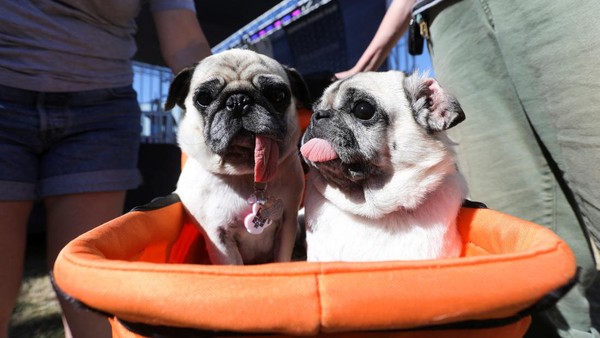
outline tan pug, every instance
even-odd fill
[[[178,131],[178,142],[182,150],[188,157],[179,179],[176,190],[184,206],[205,235],[209,256],[213,264],[255,264],[290,260],[297,229],[297,214],[304,187],[304,176],[297,147],[300,131],[297,120],[297,106],[308,103],[309,97],[306,86],[299,74],[268,57],[248,50],[230,50],[209,57],[178,74],[171,85],[165,109],[169,110],[177,104],[185,110]]]
[[[457,214],[467,194],[466,182],[455,167],[453,144],[444,131],[464,120],[464,114],[456,100],[445,92],[434,79],[414,75],[409,77],[401,72],[392,71],[379,73],[361,73],[330,85],[315,105],[310,125],[303,136],[301,152],[310,167],[305,196],[305,213],[308,261],[359,261],[433,259],[459,256],[462,246],[456,223]]]

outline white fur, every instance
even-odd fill
[[[322,191],[322,179],[316,173],[310,172],[306,192],[305,206],[307,233],[307,260],[312,261],[365,261],[388,260],[408,260],[446,258],[459,256],[462,246],[460,236],[456,228],[456,217],[466,191],[464,181],[456,172],[448,177],[444,183],[446,189],[437,191],[427,196],[420,207],[413,210],[400,209],[386,214],[378,218],[369,218],[346,211],[323,196],[322,192],[335,190],[329,185]],[[377,209],[374,203],[365,202],[360,208],[365,209],[369,208]],[[344,208],[354,203],[344,198],[341,202]]]

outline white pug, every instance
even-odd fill
[[[297,148],[300,131],[297,119],[297,105],[308,104],[309,96],[306,86],[299,74],[268,57],[248,50],[230,50],[208,57],[194,66],[180,72],[172,82],[165,107],[168,111],[177,104],[185,110],[178,131],[178,141],[182,150],[188,157],[181,174],[175,192],[205,235],[209,257],[213,264],[254,264],[290,260],[297,231],[297,214],[304,187],[304,179],[301,161]]]
[[[305,196],[305,211],[307,254],[308,261],[361,261],[429,259],[456,257],[460,255],[462,244],[456,225],[457,214],[467,194],[466,181],[456,169],[452,142],[443,131],[464,120],[464,114],[457,101],[443,90],[434,79],[413,75],[408,77],[402,72],[391,71],[376,73],[362,73],[331,84],[315,105],[311,122],[302,139],[301,153],[310,167]]]

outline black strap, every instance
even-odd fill
[[[178,195],[174,193],[164,196],[155,198],[150,202],[144,205],[134,207],[131,211],[150,211],[166,207],[181,201]]]
[[[489,208],[484,203],[476,201],[465,199],[463,202],[462,207],[467,208],[485,209]]]

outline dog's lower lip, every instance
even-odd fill
[[[237,152],[246,151],[253,151],[254,147],[254,143],[232,143],[229,148],[230,151],[232,152],[239,151]]]
[[[232,139],[230,147],[234,147],[241,148],[254,149],[255,143],[255,136],[251,134],[247,133],[247,134],[238,135]]]
[[[350,169],[349,168],[348,172],[352,181],[359,181],[364,179],[365,177],[365,176],[364,172],[360,171],[357,171]]]
[[[365,172],[365,168],[360,164],[352,163],[354,164],[349,164],[347,167],[347,173],[349,174],[349,178],[354,182],[364,180],[366,175]]]

